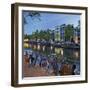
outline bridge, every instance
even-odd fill
[[[76,44],[71,42],[53,42],[53,43],[48,41],[42,42],[44,41],[24,41],[24,43],[29,43],[27,44],[35,45],[48,46],[58,47],[65,48],[78,49],[80,49],[80,44]]]

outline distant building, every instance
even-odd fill
[[[61,41],[60,34],[60,30],[58,29],[57,28],[54,32],[54,37],[56,42],[57,42]]]
[[[50,31],[51,35],[51,40],[57,42],[65,41],[66,40],[65,37],[65,32],[67,25],[63,24],[61,26],[57,26],[55,29],[55,30]],[[71,35],[70,40],[71,42],[80,43],[80,22],[79,20],[78,25],[77,27],[73,27],[73,24],[72,27],[73,32],[74,30],[73,35]]]
[[[66,25],[64,24],[60,26],[60,35],[61,41],[65,41],[65,29]]]
[[[51,32],[50,30],[51,35],[51,39],[54,43],[55,40],[55,36],[54,38],[55,34],[55,31],[53,29]]]
[[[60,26],[56,26],[56,27],[54,31],[54,37],[56,42],[59,42],[61,40],[60,35]]]
[[[74,42],[76,43],[80,43],[80,22],[79,20],[78,25],[74,30]]]
[[[62,26],[57,26],[54,33],[55,33],[55,41],[65,41],[65,29],[66,25],[64,24],[60,25]]]

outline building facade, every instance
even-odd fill
[[[80,42],[80,21],[78,21],[78,25],[74,30],[74,42],[77,44],[81,43]]]
[[[53,29],[51,32],[51,40],[54,42],[59,42],[66,41],[66,39],[65,35],[66,35],[65,31],[68,26],[69,25],[63,24],[61,25],[56,27],[54,31]],[[73,34],[72,35],[70,34],[71,35],[68,41],[73,42],[77,44],[81,43],[80,42],[80,21],[78,21],[78,26],[77,27],[73,27],[73,25],[70,26],[71,30],[73,30]]]

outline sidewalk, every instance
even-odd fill
[[[53,75],[51,76],[54,76],[53,72],[51,75],[49,73],[48,75],[48,72],[44,69],[39,66],[35,66],[29,67],[29,64],[24,62],[24,66],[23,71],[24,77],[32,77],[45,76],[50,76]]]

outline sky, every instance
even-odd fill
[[[67,24],[65,25],[69,24],[73,24],[75,28],[78,24],[79,19],[80,21],[80,15],[76,14],[66,14],[56,13],[52,13],[48,12],[50,13],[44,12],[40,12],[40,21],[36,16],[33,20],[30,16],[27,16],[27,13],[32,11],[23,11],[22,15],[23,14],[22,16],[26,18],[27,24],[24,24],[23,22],[24,28],[24,34],[31,34],[37,30],[37,29],[40,30],[50,29],[54,30],[56,26],[58,26],[59,24],[59,26],[63,24]]]

